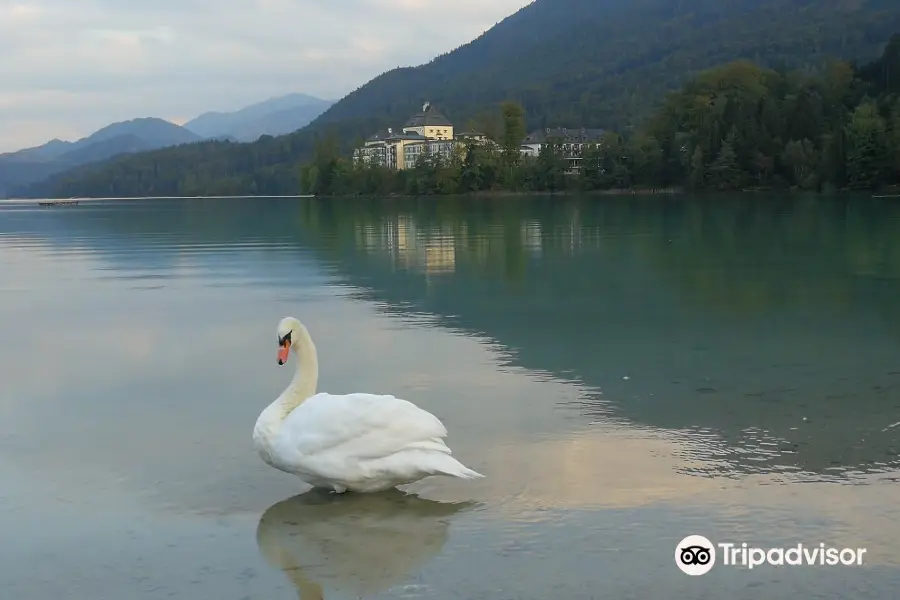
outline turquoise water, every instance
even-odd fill
[[[0,479],[0,596],[12,598],[467,598],[895,598],[900,574],[900,205],[855,198],[811,199],[761,196],[696,199],[639,198],[341,201],[282,199],[114,201],[44,209],[30,204],[0,205]],[[319,349],[322,391],[391,393],[415,402],[444,420],[455,456],[488,477],[476,483],[430,478],[394,495],[336,497],[306,492],[302,483],[261,463],[249,439],[257,414],[287,386],[291,373],[275,366],[275,325],[286,314],[305,321]],[[716,567],[702,578],[683,575],[673,561],[676,544],[688,534],[769,548],[796,544],[867,548],[862,567]]]

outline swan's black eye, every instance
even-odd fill
[[[283,347],[287,342],[291,342],[291,337],[292,331],[290,331],[282,337],[279,338],[278,343],[279,347]]]

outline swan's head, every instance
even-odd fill
[[[283,365],[287,362],[290,350],[297,337],[303,329],[303,325],[296,318],[290,317],[286,317],[279,322],[277,329],[278,345],[278,350],[277,357],[279,365]]]

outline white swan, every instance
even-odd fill
[[[278,365],[286,364],[291,350],[298,356],[297,370],[291,383],[274,402],[261,412],[254,428],[253,443],[262,459],[272,467],[295,475],[312,486],[336,491],[376,492],[411,483],[432,475],[442,475],[473,480],[484,476],[457,462],[443,440],[448,432],[438,418],[407,401],[388,395],[357,393],[342,395],[315,393],[318,377],[317,351],[306,328],[296,318],[286,317],[278,325]]]

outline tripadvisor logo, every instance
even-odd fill
[[[683,573],[693,576],[699,576],[708,573],[718,561],[725,566],[744,567],[751,569],[764,565],[781,566],[800,566],[807,565],[834,566],[838,565],[851,566],[861,566],[866,548],[843,548],[829,547],[822,543],[810,546],[800,543],[788,548],[771,548],[765,549],[751,546],[746,543],[722,543],[714,544],[706,537],[699,535],[689,535],[677,544],[674,556],[676,564]]]

